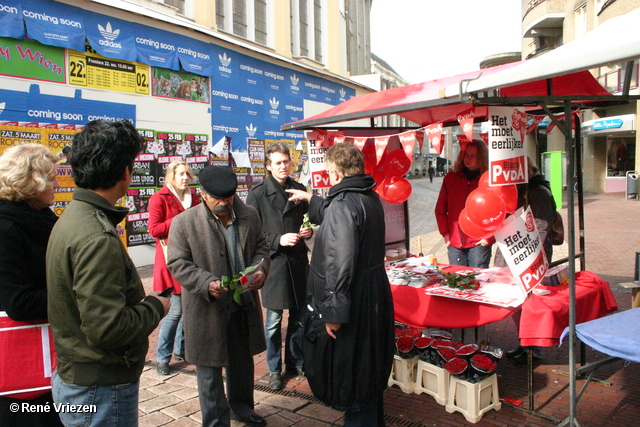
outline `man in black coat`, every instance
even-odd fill
[[[325,161],[332,186],[326,199],[293,190],[291,200],[310,200],[309,211],[311,222],[321,224],[316,233],[307,282],[307,311],[305,318],[304,358],[306,375],[314,395],[333,408],[345,412],[345,426],[384,426],[383,395],[392,368],[394,345],[394,319],[392,295],[384,266],[385,246],[385,232],[384,211],[379,197],[373,190],[376,184],[372,177],[364,174],[364,156],[354,145],[340,142],[327,150]]]
[[[304,306],[306,283],[306,268],[308,264],[308,250],[304,240],[312,235],[312,228],[301,228],[304,214],[308,212],[308,203],[288,201],[288,195],[284,189],[306,190],[304,186],[290,178],[291,160],[289,148],[284,143],[275,143],[270,146],[266,154],[266,167],[270,174],[263,182],[253,187],[247,198],[247,205],[255,207],[261,218],[267,241],[270,247],[271,265],[269,275],[261,291],[262,303],[266,310],[265,334],[267,345],[266,357],[269,371],[269,388],[276,390],[282,389],[282,367],[281,352],[282,344],[281,329],[283,310],[289,310],[289,317],[285,345],[285,360],[286,371],[295,375],[303,375],[302,336],[303,338],[302,310]]]

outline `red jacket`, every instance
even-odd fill
[[[459,249],[474,247],[479,240],[468,236],[461,231],[458,219],[461,211],[464,209],[467,196],[478,187],[480,176],[470,181],[464,173],[451,171],[444,178],[436,205],[435,212],[439,233],[444,236],[449,235],[450,242],[449,245]]]
[[[185,210],[176,196],[165,185],[150,198],[149,207],[148,229],[151,236],[156,238],[156,247],[154,263],[153,291],[161,291],[171,286],[175,286],[174,294],[181,294],[181,286],[173,277],[167,268],[162,247],[159,241],[160,238],[167,239],[173,217],[174,217]],[[200,203],[199,199],[194,189],[190,189],[192,197],[192,207]]]

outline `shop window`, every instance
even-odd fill
[[[626,172],[633,169],[635,166],[635,148],[636,146],[634,138],[616,138],[608,140],[607,157],[607,177],[625,176]]]

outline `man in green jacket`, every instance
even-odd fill
[[[58,221],[52,232],[47,251],[48,310],[57,356],[57,369],[52,378],[53,400],[64,409],[58,414],[65,425],[90,425],[137,426],[139,378],[143,368],[148,347],[148,337],[169,309],[169,299],[155,294],[146,297],[140,278],[115,228],[127,215],[129,209],[115,206],[130,185],[134,161],[142,148],[142,139],[129,121],[111,122],[99,120],[88,123],[82,132],[75,136],[70,157],[73,178],[79,188],[75,190],[72,201]]]

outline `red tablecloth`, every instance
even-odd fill
[[[441,328],[462,328],[473,327],[499,321],[512,315],[519,308],[506,308],[469,301],[461,300],[426,294],[423,289],[406,286],[391,285],[394,303],[395,315],[396,320],[407,325],[418,328],[436,327]],[[467,269],[469,267],[464,267],[440,265],[443,270],[449,272]]]
[[[506,308],[473,302],[425,294],[422,289],[405,286],[391,286],[395,308],[395,320],[416,328],[438,327],[443,328],[464,328],[478,326],[502,320],[513,314],[521,308]],[[522,345],[550,346],[558,344],[558,338],[568,323],[569,290],[567,284],[554,287],[539,286],[550,291],[549,295],[539,297],[532,294],[521,307],[522,311],[520,335]],[[584,271],[576,273],[576,301],[577,323],[583,322],[601,317],[618,308],[608,284],[592,272]]]
[[[569,289],[567,284],[554,287],[539,286],[543,289],[549,290],[551,294],[539,297],[532,293],[523,305],[519,333],[521,345],[526,346],[553,346],[559,344],[559,338],[565,327],[569,326]],[[608,283],[598,277],[595,273],[588,271],[576,272],[576,324],[582,323],[602,317],[617,309],[617,304]]]

